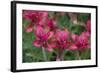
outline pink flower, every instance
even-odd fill
[[[90,48],[89,39],[88,33],[86,32],[82,32],[81,35],[72,34],[72,39],[73,43],[71,45],[69,49],[72,50],[79,50],[87,48]]]
[[[36,28],[35,34],[36,38],[36,40],[34,40],[33,45],[37,47],[42,47],[49,51],[51,51],[52,47],[50,45],[48,41],[53,35],[53,32],[48,32],[43,29],[43,27],[39,26]]]
[[[42,11],[40,11],[28,10],[29,11],[25,10],[23,12],[23,18],[27,20],[32,21],[30,22],[36,25],[43,25],[45,21],[44,18],[45,20],[48,16],[48,12]]]
[[[52,19],[48,18],[47,21],[47,28],[48,26],[50,30],[55,30],[56,26],[56,21]]]
[[[55,35],[57,40],[60,41],[66,41],[64,40],[68,39],[68,33],[63,30],[57,30],[56,35]]]
[[[46,24],[46,22],[48,18],[48,12],[44,11],[40,11],[42,12],[38,12],[39,19],[38,20],[35,24],[38,25],[45,26]]]
[[[41,44],[47,41],[49,36],[47,32],[45,31],[44,31],[43,27],[39,26],[36,28],[35,34],[37,41],[41,43],[40,45],[43,45]]]
[[[79,37],[77,45],[81,48],[89,48],[89,43],[88,38],[89,40],[87,33],[85,33],[83,32]]]
[[[72,34],[72,39],[73,41],[77,41],[79,36],[75,34]]]
[[[62,30],[57,30],[55,35],[56,43],[57,48],[62,49],[66,49],[68,46],[68,39],[69,35],[66,31]]]
[[[38,12],[31,10],[24,10],[22,16],[23,14],[23,18],[30,21],[35,22],[38,18],[39,20]]]
[[[70,50],[78,50],[78,48],[74,43],[72,44],[71,45],[69,49]]]
[[[25,27],[25,31],[28,32],[32,32],[33,30],[33,26],[34,25],[30,24],[29,25]]]
[[[40,11],[28,10],[29,11],[25,10],[23,12],[23,18],[31,22],[25,27],[26,32],[30,32],[35,28],[39,26],[41,26],[45,27],[47,25],[48,13],[49,12],[44,11]],[[30,24],[31,24],[31,25],[30,26]]]

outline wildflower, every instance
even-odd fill
[[[33,45],[37,47],[42,47],[46,49],[47,50],[51,50],[52,48],[49,43],[48,40],[53,36],[53,32],[48,32],[43,29],[43,28],[44,27],[38,26],[35,32],[36,40],[34,40]]]
[[[55,33],[56,44],[57,42],[57,47],[60,49],[66,49],[68,46],[67,42],[68,44],[68,39],[69,35],[66,31],[62,30],[57,30],[56,35]]]
[[[87,32],[82,32],[80,35],[72,34],[72,40],[73,42],[70,48],[70,50],[79,50],[87,48],[90,48],[89,41],[89,37]]]

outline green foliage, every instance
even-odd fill
[[[82,25],[76,24],[78,25],[72,25],[70,29],[71,31],[72,32],[76,34],[81,34],[81,32],[85,31],[85,27],[82,26]]]
[[[73,51],[67,51],[65,50],[64,52],[65,56],[64,60],[75,60],[76,58],[76,56],[75,56]]]
[[[27,26],[30,22],[30,21],[23,18],[23,22],[24,26]]]
[[[70,27],[70,21],[69,16],[65,15],[63,16],[59,16],[58,21],[58,25],[60,28],[64,27],[62,28],[69,27]]]
[[[23,62],[29,62],[38,61],[42,61],[42,55],[41,48],[37,48],[32,45],[33,40],[34,42],[35,37],[33,32],[29,33],[26,33],[23,29],[23,41],[22,39],[23,43],[23,55],[24,59],[23,57]]]
[[[77,19],[82,22],[86,22],[88,18],[90,15],[91,14],[85,13],[82,13],[78,14],[78,15]]]
[[[89,49],[84,49],[81,53],[81,58],[82,60],[87,59],[91,59],[91,50]]]

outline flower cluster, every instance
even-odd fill
[[[27,10],[23,11],[23,18],[31,22],[25,27],[25,31],[28,33],[30,32],[34,32],[35,37],[35,41],[34,39],[32,45],[38,48],[41,47],[45,49],[46,51],[51,52],[55,49],[56,49],[60,50],[57,52],[61,52],[59,53],[62,54],[63,51],[66,50],[73,50],[71,51],[78,50],[82,50],[88,48],[90,48],[90,44],[89,40],[90,42],[91,29],[91,25],[90,21],[91,22],[89,18],[87,21],[85,27],[86,30],[80,34],[77,34],[73,33],[66,28],[64,27],[62,28],[58,27],[57,23],[57,19],[56,21],[53,17],[49,17],[49,12],[45,11],[32,11]],[[57,55],[57,60],[61,60],[61,55],[59,55]]]

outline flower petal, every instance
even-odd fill
[[[70,50],[78,50],[78,47],[74,44],[72,44],[69,49]]]
[[[32,24],[29,24],[25,29],[26,32],[32,32],[33,28]]]
[[[35,40],[33,43],[34,46],[36,47],[40,47],[41,45],[38,40]]]
[[[48,32],[48,38],[49,40],[52,36],[53,38],[54,33],[55,32]]]
[[[59,41],[63,41],[67,40],[68,36],[68,33],[66,31],[62,30],[58,30],[55,35],[55,38]]]
[[[52,52],[54,50],[50,47],[48,47],[46,49],[48,52]]]
[[[73,41],[77,41],[79,36],[75,34],[72,34],[72,39]]]

